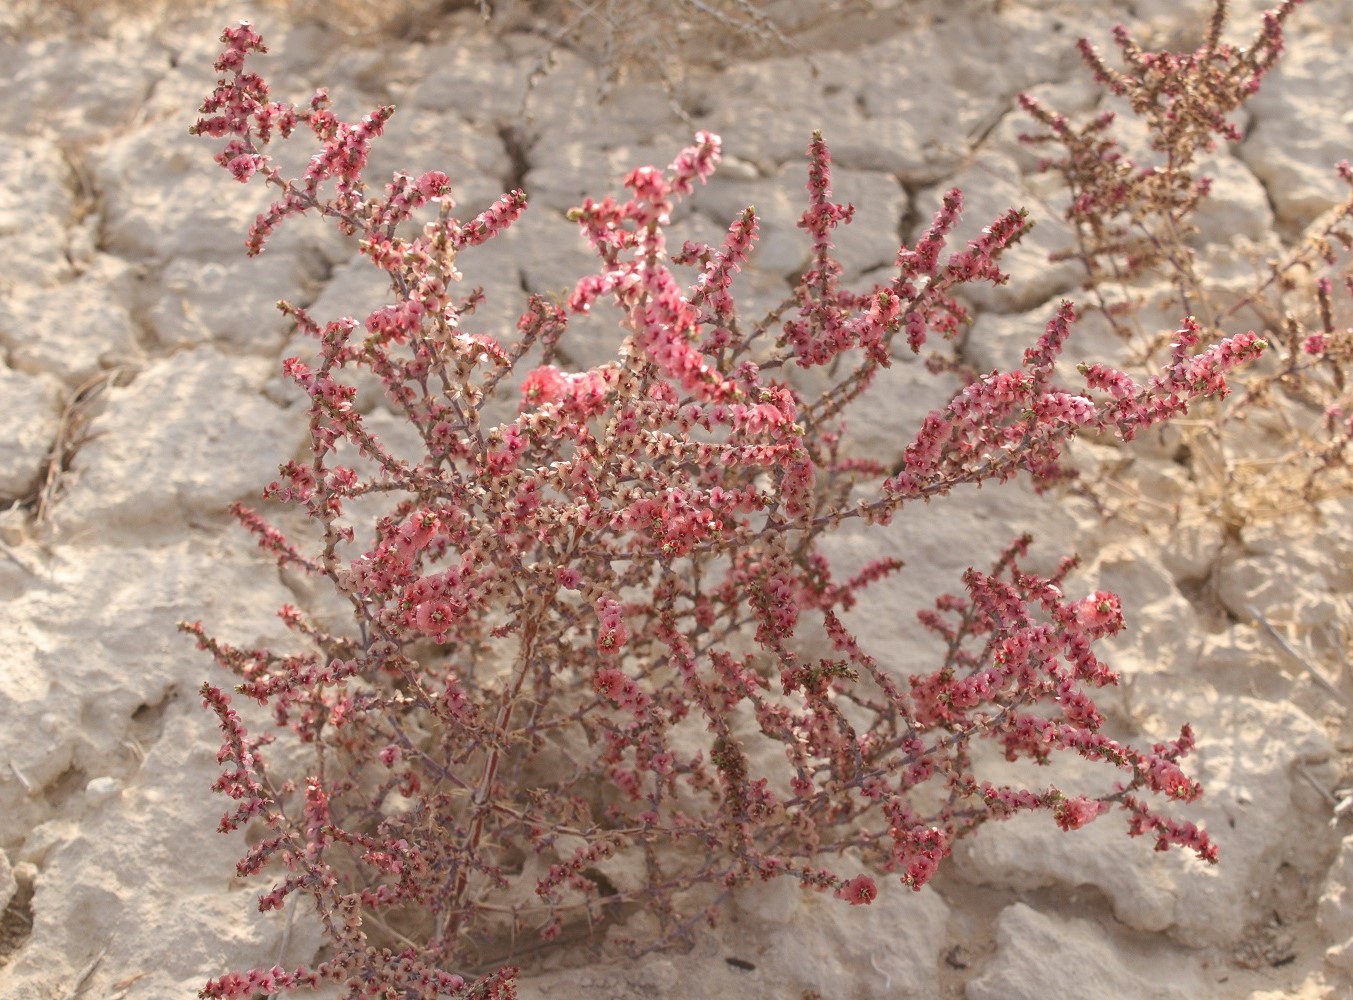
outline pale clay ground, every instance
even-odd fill
[[[283,922],[253,912],[255,886],[231,879],[240,844],[213,832],[223,804],[209,793],[218,735],[194,693],[204,678],[225,679],[173,629],[179,618],[206,618],[244,642],[271,635],[274,607],[293,596],[225,513],[232,500],[253,498],[298,445],[303,421],[277,370],[293,343],[271,303],[296,296],[322,317],[371,309],[345,247],[305,226],[281,236],[264,261],[244,260],[241,235],[263,192],[235,187],[185,129],[210,82],[219,28],[244,15],[258,22],[274,51],[267,69],[279,97],[298,100],[325,83],[348,114],[388,100],[400,106],[375,170],[446,168],[464,206],[485,204],[520,175],[533,202],[520,230],[464,268],[490,295],[484,324],[511,322],[525,289],[556,289],[583,272],[588,257],[559,213],[640,163],[666,164],[691,135],[655,82],[638,79],[599,106],[591,66],[563,51],[521,115],[522,86],[540,40],[488,37],[469,13],[444,21],[434,41],[360,43],[315,23],[284,24],[276,8],[220,2],[146,21],[119,15],[86,35],[17,36],[0,44],[0,262],[0,568],[0,908],[0,997],[11,1000],[188,998],[210,974],[272,962],[283,949]],[[1087,558],[1082,584],[1121,592],[1131,628],[1110,659],[1130,681],[1105,702],[1149,740],[1192,720],[1201,744],[1189,767],[1208,789],[1196,813],[1219,840],[1225,861],[1215,869],[1125,838],[1113,817],[1069,837],[1039,818],[982,831],[931,889],[916,895],[889,884],[871,908],[851,908],[777,884],[747,892],[721,927],[685,954],[581,965],[556,955],[524,979],[522,997],[824,997],[1324,998],[1353,995],[1353,824],[1332,821],[1333,792],[1347,784],[1353,739],[1340,706],[1241,612],[1251,605],[1312,655],[1344,694],[1353,690],[1334,648],[1348,641],[1353,535],[1346,504],[1330,503],[1320,523],[1271,521],[1224,549],[1204,524],[1161,538],[1121,525],[1106,529],[1082,506],[1008,489],[973,494],[901,518],[888,533],[837,540],[832,551],[843,567],[884,550],[905,555],[910,571],[876,591],[854,624],[874,651],[923,650],[911,614],[1020,531],[1032,530],[1046,559],[1077,549]],[[812,128],[824,127],[835,154],[837,196],[866,208],[841,242],[851,278],[881,267],[953,182],[970,189],[969,227],[1025,202],[1042,220],[1006,289],[982,295],[971,343],[988,367],[1010,361],[1036,333],[1076,273],[1044,262],[1066,234],[1044,203],[1011,97],[1033,86],[1073,111],[1093,94],[1071,44],[1082,33],[1107,46],[1111,23],[1124,18],[1165,38],[1196,39],[1209,11],[1203,0],[964,2],[928,6],[881,1],[828,17],[814,4],[781,3],[822,72],[815,79],[796,56],[741,60],[688,77],[699,125],[724,135],[727,167],[694,201],[691,230],[709,237],[752,200],[766,225],[750,293],[772,298],[806,253],[793,222],[802,209],[803,151]],[[1353,3],[1324,0],[1299,13],[1286,62],[1253,105],[1245,144],[1218,159],[1219,192],[1203,231],[1216,247],[1300,228],[1341,197],[1328,167],[1353,153]],[[931,405],[916,365],[899,364],[855,426],[857,444],[886,454]],[[87,394],[90,432],[40,533],[13,501],[32,493],[74,392],[101,375]],[[309,961],[317,940],[303,919],[287,936],[284,964]],[[1170,489],[1167,460],[1141,457],[1143,493]],[[1232,29],[1250,35],[1258,5],[1237,2]],[[608,345],[581,343],[577,362],[600,362]],[[1216,598],[1203,605],[1196,582],[1209,574]]]

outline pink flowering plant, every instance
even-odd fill
[[[945,252],[963,200],[954,190],[917,245],[898,250],[895,277],[860,293],[844,288],[831,237],[854,209],[831,201],[829,152],[820,134],[808,146],[808,207],[801,219],[814,262],[782,305],[752,322],[740,316],[732,284],[758,237],[752,208],[733,219],[722,244],[667,247],[665,232],[678,202],[717,168],[720,138],[704,132],[664,170],[643,166],[625,177],[625,196],[585,202],[571,213],[599,260],[562,303],[532,297],[514,331],[477,329],[478,292],[457,296],[457,259],[510,226],[526,205],[520,190],[462,221],[445,174],[396,175],[375,195],[363,180],[369,149],[394,109],[384,106],[354,124],[337,119],[321,91],[304,108],[275,102],[246,61],[264,45],[247,22],[224,32],[218,82],[193,133],[227,140],[216,160],[240,181],[260,180],[278,193],[247,238],[255,255],[282,221],[308,214],[329,218],[390,281],[391,299],[362,318],[320,320],[289,304],[281,307],[317,345],[313,359],[288,358],[284,371],[309,400],[309,459],[287,462],[264,498],[303,511],[314,531],[286,534],[249,507],[235,513],[279,565],[326,580],[351,622],[339,630],[290,605],[279,612],[302,651],[236,648],[195,623],[183,625],[237,679],[236,694],[271,707],[273,725],[254,735],[218,686],[201,689],[224,734],[218,790],[235,800],[220,829],[254,831],[237,872],[274,879],[258,905],[272,911],[296,893],[312,899],[329,946],[315,966],[227,973],[204,986],[203,997],[247,997],[331,981],[355,997],[513,996],[514,967],[473,978],[506,940],[608,937],[635,953],[685,939],[739,886],[780,877],[864,905],[880,891],[871,870],[920,890],[962,837],[989,821],[1038,810],[1069,831],[1116,809],[1130,834],[1218,859],[1207,833],[1159,811],[1157,801],[1191,803],[1202,789],[1179,768],[1193,735],[1141,749],[1108,738],[1091,693],[1117,679],[1093,645],[1124,627],[1115,595],[1066,596],[1070,559],[1049,577],[1024,569],[1025,537],[920,616],[944,649],[932,671],[915,675],[861,647],[844,620],[865,587],[903,567],[886,558],[838,580],[819,543],[838,528],[881,529],[910,505],[1025,471],[1041,484],[1060,477],[1063,445],[1080,430],[1130,437],[1225,389],[1225,373],[1257,356],[1265,343],[1244,333],[1195,354],[1196,325],[1184,321],[1164,370],[1140,382],[1102,365],[1084,365],[1085,386],[1059,387],[1053,369],[1075,319],[1063,302],[1015,370],[983,374],[924,419],[913,440],[887,461],[843,454],[842,414],[900,349],[920,352],[931,335],[954,335],[968,317],[953,294],[968,283],[1006,281],[998,261],[1028,225],[1013,209],[960,249]],[[977,772],[976,742],[990,741],[1011,761],[1074,754],[1117,775],[1093,793],[992,783]],[[624,332],[614,360],[583,372],[560,368],[556,349],[573,316],[609,309]],[[397,457],[357,407],[359,387],[373,384],[418,438],[418,458]],[[287,178],[266,150],[304,127],[320,144],[300,177]],[[268,745],[284,737],[313,752],[305,773],[280,773]],[[830,374],[828,388],[807,395],[794,380],[806,368]],[[828,865],[848,849],[869,871]]]
[[[1078,123],[1027,94],[1019,103],[1038,127],[1021,139],[1046,154],[1040,167],[1063,180],[1074,244],[1053,258],[1075,260],[1083,266],[1085,296],[1141,361],[1159,358],[1172,338],[1149,321],[1159,310],[1191,314],[1200,345],[1220,342],[1232,331],[1257,324],[1273,347],[1263,365],[1244,372],[1231,406],[1205,409],[1177,436],[1188,446],[1178,450],[1197,488],[1182,500],[1236,536],[1243,526],[1265,518],[1319,515],[1321,501],[1353,495],[1353,397],[1349,369],[1353,352],[1353,167],[1346,161],[1328,166],[1350,190],[1288,245],[1264,245],[1251,253],[1255,279],[1249,284],[1216,280],[1197,240],[1196,216],[1214,195],[1205,157],[1244,139],[1238,115],[1278,63],[1285,48],[1285,30],[1303,0],[1284,0],[1260,15],[1258,28],[1243,47],[1223,40],[1229,14],[1227,0],[1217,0],[1200,46],[1190,51],[1149,50],[1122,24],[1112,31],[1116,59],[1083,38],[1077,43],[1082,59],[1107,100],[1120,105]],[[1083,484],[1107,512],[1124,509],[1123,489],[1105,490],[1102,483]],[[1266,434],[1264,424],[1283,428],[1280,437]],[[1160,509],[1146,519],[1160,527]]]

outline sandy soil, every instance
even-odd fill
[[[484,324],[512,322],[526,290],[556,290],[583,271],[588,258],[561,214],[585,193],[603,195],[635,164],[668,162],[691,134],[651,69],[636,69],[600,104],[595,66],[564,49],[523,107],[524,83],[539,59],[540,36],[486,33],[470,11],[408,26],[413,37],[366,40],[271,7],[217,2],[149,19],[99,14],[88,28],[36,33],[0,9],[0,121],[0,357],[0,997],[123,1000],[193,996],[206,978],[232,968],[310,961],[319,942],[306,919],[261,918],[233,872],[241,844],[214,832],[222,806],[210,793],[218,736],[195,694],[204,678],[225,679],[174,630],[180,618],[224,623],[242,643],[275,635],[273,608],[295,596],[226,514],[230,502],[252,498],[299,445],[304,422],[277,369],[294,345],[272,302],[291,296],[326,317],[373,307],[345,248],[313,228],[283,235],[264,262],[244,260],[240,241],[261,193],[234,187],[185,130],[208,87],[220,27],[248,15],[266,32],[278,95],[297,100],[324,83],[347,114],[390,100],[400,108],[375,169],[447,169],[464,205],[486,204],[506,186],[524,182],[533,206],[520,230],[466,271],[489,295]],[[1346,721],[1353,523],[1343,499],[1227,534],[1204,518],[1144,529],[1136,516],[1107,523],[1085,502],[1012,488],[956,498],[874,535],[842,538],[833,554],[844,566],[881,550],[906,556],[910,572],[879,590],[854,621],[869,648],[922,655],[911,614],[1022,530],[1033,531],[1047,560],[1080,550],[1083,586],[1121,592],[1131,628],[1111,655],[1127,682],[1108,702],[1118,725],[1140,740],[1168,737],[1189,720],[1200,737],[1192,768],[1208,790],[1196,813],[1220,843],[1225,860],[1215,869],[1125,838],[1112,820],[1066,836],[1036,818],[982,831],[923,894],[890,886],[870,908],[850,908],[776,884],[751,890],[692,952],[628,962],[565,949],[529,966],[522,996],[686,997],[1249,998],[1353,996],[1353,827],[1334,812],[1349,776],[1353,734]],[[971,354],[988,367],[1014,360],[1077,281],[1074,268],[1045,260],[1069,236],[1030,154],[1018,145],[1017,91],[1033,88],[1071,111],[1089,108],[1095,93],[1073,50],[1080,34],[1105,44],[1121,18],[1157,39],[1196,43],[1210,10],[1202,1],[875,3],[779,5],[818,73],[795,54],[750,55],[715,39],[699,49],[720,61],[683,66],[683,104],[697,125],[723,134],[728,165],[691,204],[690,230],[708,236],[754,200],[766,232],[748,288],[769,301],[807,260],[794,223],[802,208],[803,150],[814,127],[833,144],[837,196],[867,207],[842,243],[849,279],[867,281],[932,214],[939,192],[957,182],[970,190],[969,233],[1010,204],[1027,204],[1042,224],[1014,261],[1011,286],[979,297]],[[1202,236],[1220,257],[1299,231],[1342,197],[1329,166],[1353,153],[1353,2],[1322,0],[1299,13],[1286,60],[1247,113],[1245,142],[1217,154],[1218,187]],[[898,364],[884,393],[854,424],[858,447],[889,455],[936,398],[919,365]],[[1125,481],[1138,495],[1167,506],[1189,489],[1166,448],[1146,446]],[[1259,4],[1235,2],[1234,33],[1252,34]],[[599,362],[612,345],[583,343],[578,364]],[[1076,357],[1112,347],[1088,334]]]

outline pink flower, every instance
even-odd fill
[[[1082,796],[1060,800],[1054,808],[1054,817],[1059,827],[1065,831],[1078,830],[1109,809],[1107,803],[1095,801]]]
[[[852,905],[869,905],[877,897],[877,888],[875,882],[868,876],[861,874],[852,879],[847,885],[837,890],[835,894],[835,898],[846,900]]]
[[[526,376],[521,388],[523,406],[537,406],[559,400],[563,394],[565,383],[565,376],[555,365],[544,365],[533,370]]]
[[[466,609],[463,602],[458,603],[447,599],[440,598],[419,603],[414,612],[414,624],[418,631],[426,635],[436,638],[444,636],[465,613]]]
[[[671,190],[683,194],[690,193],[693,189],[692,180],[698,179],[703,182],[714,172],[720,159],[721,139],[719,135],[702,130],[695,135],[696,144],[683,150],[668,168],[672,175]]]
[[[1075,604],[1077,621],[1087,632],[1093,638],[1116,634],[1123,628],[1124,623],[1120,599],[1115,594],[1104,592],[1097,592]]]
[[[598,651],[607,656],[616,656],[629,639],[629,631],[623,619],[621,603],[611,595],[604,595],[597,601],[596,610],[600,626],[597,642]]]
[[[940,861],[950,853],[951,835],[946,831],[938,828],[918,826],[910,829],[893,828],[890,832],[894,839],[894,866],[903,869],[901,883],[918,891],[930,880],[938,869]]]
[[[648,707],[652,699],[640,689],[639,685],[618,669],[608,668],[598,672],[594,679],[594,688],[619,707],[640,711]]]
[[[415,186],[421,196],[428,199],[449,197],[450,191],[450,181],[446,174],[440,171],[430,171],[419,176],[415,182]]]

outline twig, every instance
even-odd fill
[[[46,458],[43,480],[32,500],[34,524],[42,525],[46,520],[61,488],[62,474],[67,471],[77,451],[90,437],[84,432],[87,417],[84,411],[97,392],[120,375],[124,369],[114,368],[100,372],[88,379],[74,390],[65,403],[58,425],[58,432]]]
[[[1329,823],[1329,827],[1335,827],[1341,818],[1353,810],[1353,788],[1342,788],[1335,791],[1334,796],[1336,800]]]
[[[87,981],[107,953],[106,945],[85,967],[78,976],[74,985],[64,996],[62,1000],[75,1000],[82,991]]]
[[[41,578],[42,574],[23,557],[22,558],[13,547],[6,543],[0,541],[0,552],[3,552],[8,558],[31,576]]]
[[[1309,673],[1316,682],[1342,704],[1347,705],[1347,699],[1337,687],[1270,624],[1256,608],[1251,605],[1244,608],[1280,647],[1286,653]]]
[[[20,783],[30,795],[34,792],[34,787],[27,777],[21,772],[18,766],[11,759],[10,764],[10,768]]]
[[[1330,792],[1324,785],[1315,778],[1303,764],[1297,763],[1295,767],[1299,774],[1333,807],[1337,809],[1338,805],[1335,793]]]
[[[884,989],[888,991],[891,987],[891,975],[886,969],[880,968],[877,962],[877,953],[870,952],[870,963],[873,970],[884,976]]]

